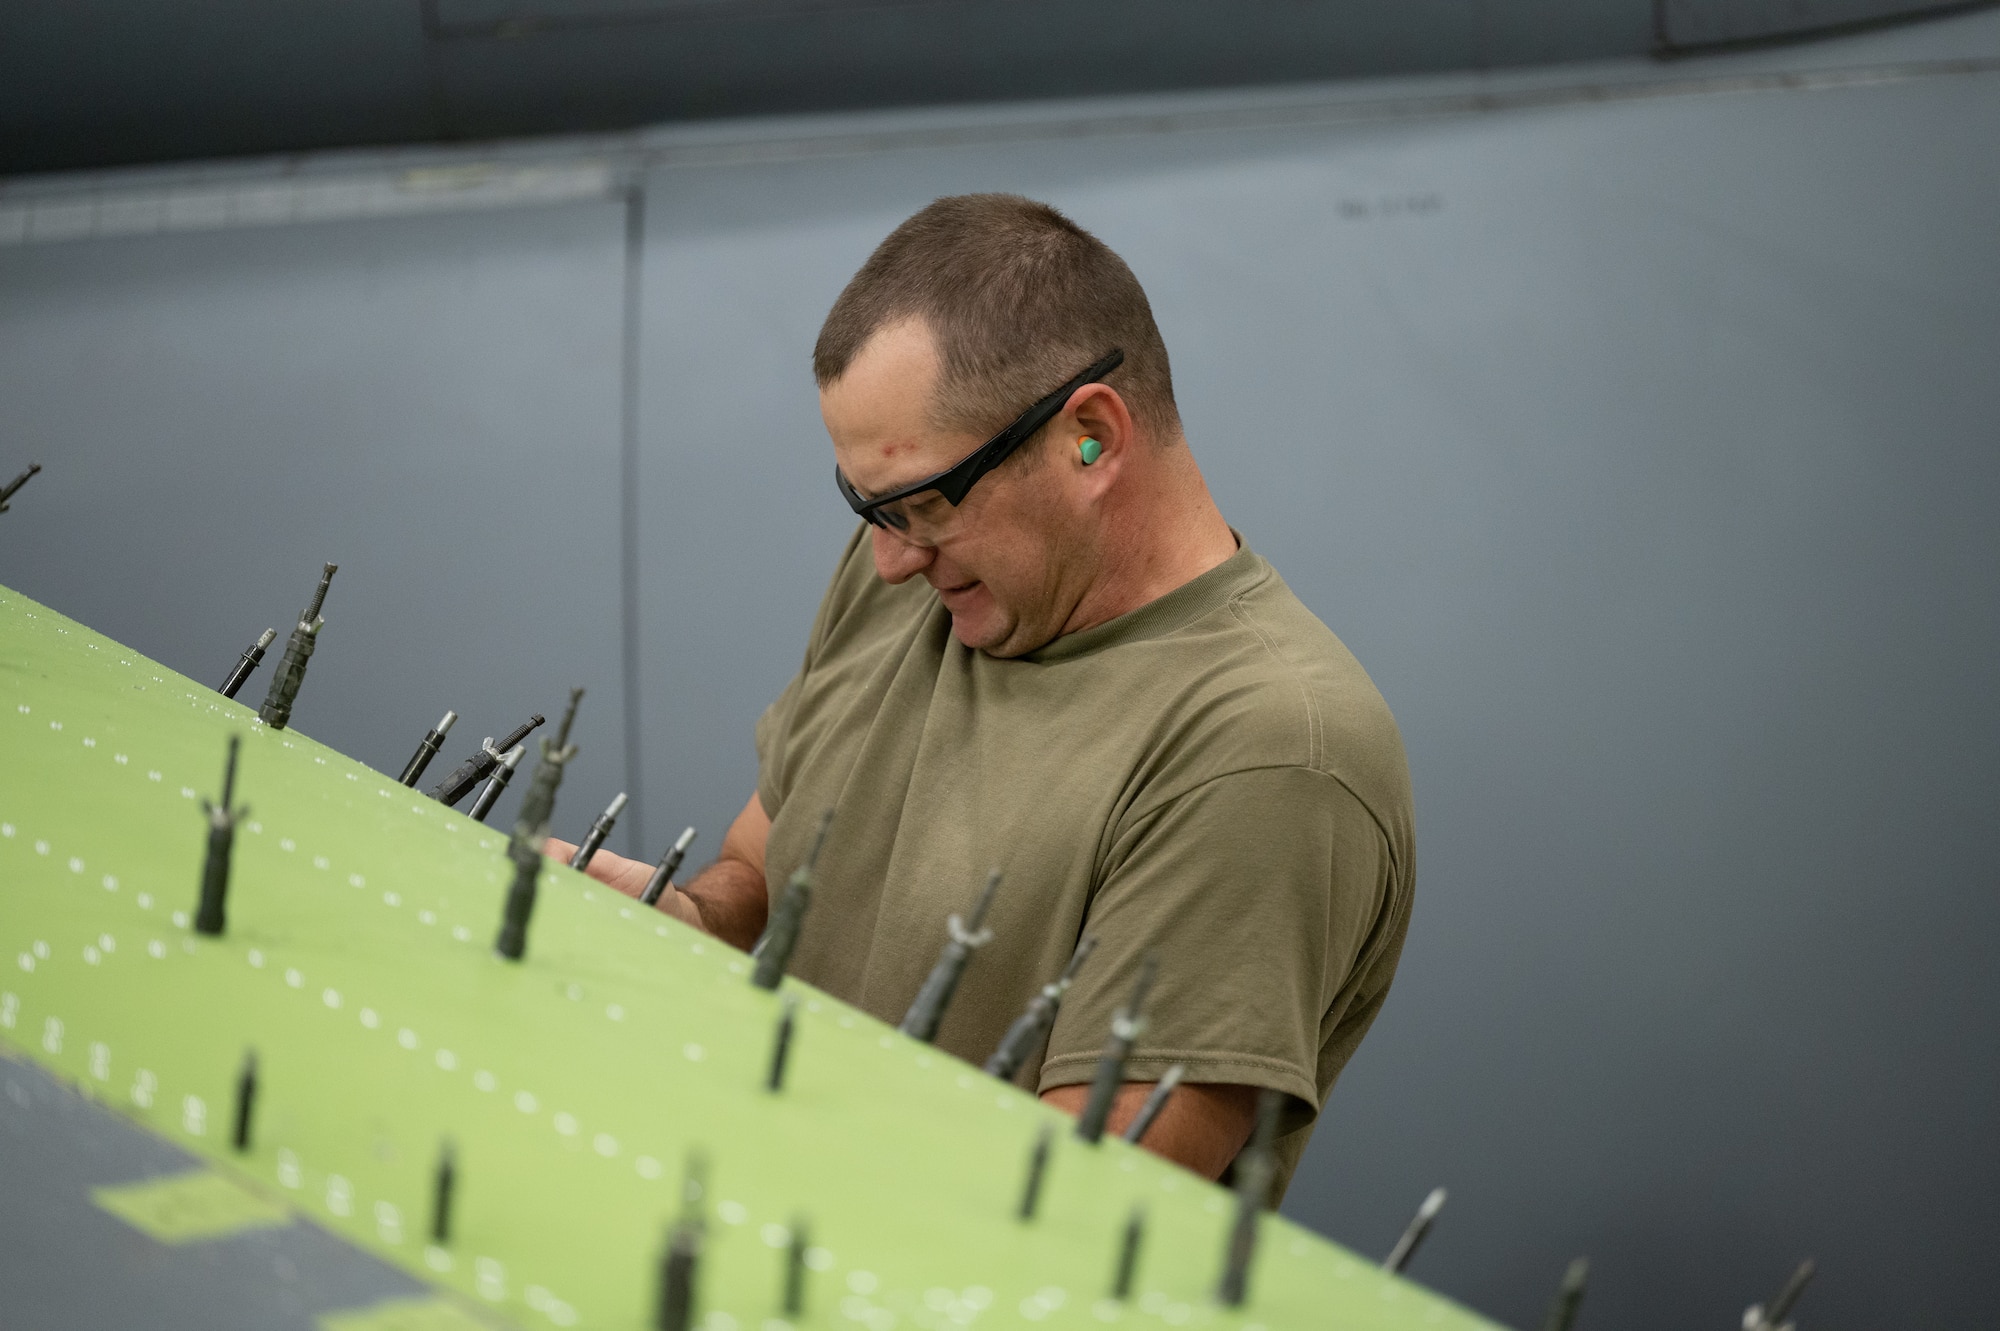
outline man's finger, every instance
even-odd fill
[[[629,859],[600,849],[583,871],[590,877],[628,896],[636,898],[641,895],[652,873],[652,866],[640,861]]]
[[[670,883],[656,904],[656,909],[668,914],[693,928],[705,930],[697,906],[693,900]]]

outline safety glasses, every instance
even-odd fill
[[[856,514],[873,525],[907,532],[912,524],[906,500],[934,491],[956,508],[978,480],[999,465],[1059,413],[1077,390],[1104,377],[1123,363],[1123,349],[1114,348],[1070,381],[1027,408],[1019,417],[952,467],[876,498],[864,497],[836,466],[835,477],[838,490]]]

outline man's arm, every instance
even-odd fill
[[[735,947],[748,950],[764,930],[768,908],[765,855],[771,820],[754,792],[727,832],[717,859],[682,888],[675,888],[661,898],[663,907],[669,895],[678,898],[694,913],[694,919],[675,908],[674,914]]]
[[[1244,1085],[1187,1083],[1174,1093],[1144,1137],[1144,1148],[1213,1180],[1220,1177],[1248,1141],[1254,1122],[1258,1089]],[[1107,1135],[1120,1134],[1135,1117],[1154,1083],[1126,1083],[1119,1088],[1107,1124]],[[1092,1088],[1086,1083],[1050,1088],[1040,1098],[1074,1116],[1081,1114]]]
[[[748,949],[763,931],[768,906],[764,864],[770,821],[754,792],[726,834],[717,860],[683,887],[670,885],[656,905],[661,910],[738,948]],[[592,859],[586,871],[589,876],[631,897],[638,898],[651,877],[653,866],[600,850]],[[544,844],[544,853],[567,863],[576,847],[551,836]]]
[[[1146,1001],[1146,1029],[1123,1074],[1129,1084],[1156,1081],[1174,1062],[1186,1066],[1188,1081],[1146,1138],[1148,1148],[1205,1175],[1217,1176],[1241,1150],[1253,1125],[1255,1094],[1246,1081],[1282,1091],[1291,1099],[1290,1131],[1303,1130],[1317,1104],[1322,1021],[1331,1011],[1348,1012],[1349,979],[1382,939],[1399,940],[1401,928],[1383,912],[1393,904],[1393,868],[1383,831],[1357,797],[1316,768],[1253,768],[1211,779],[1129,820],[1114,845],[1081,931],[1098,937],[1098,947],[1060,1009],[1039,1076],[1045,1098],[1070,1111],[1083,1103],[1113,1017],[1127,1000],[1146,953],[1159,957],[1156,981]],[[1128,1123],[1145,1087],[1123,1086],[1113,1124]]]
[[[659,908],[730,944],[747,950],[764,928],[768,906],[764,861],[771,821],[754,793],[727,832],[718,859],[683,887],[672,887],[660,897]],[[1242,1085],[1189,1083],[1174,1095],[1146,1135],[1145,1148],[1212,1179],[1219,1177],[1247,1142],[1254,1120],[1256,1089]],[[638,897],[651,877],[651,865],[600,850],[587,868],[588,875],[629,896]],[[1137,1114],[1153,1083],[1126,1083],[1114,1100],[1107,1131],[1120,1133]],[[1052,1088],[1041,1097],[1074,1117],[1087,1102],[1090,1086],[1079,1084]],[[549,837],[544,852],[567,863],[575,846]]]

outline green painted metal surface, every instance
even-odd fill
[[[553,863],[545,871],[525,962],[505,963],[491,951],[508,876],[504,837],[293,731],[270,732],[254,713],[19,595],[0,589],[0,1041],[261,1193],[489,1313],[526,1328],[650,1326],[665,1225],[678,1210],[684,1158],[699,1149],[710,1162],[700,1304],[707,1331],[784,1331],[777,1304],[788,1225],[806,1218],[813,1242],[804,1327],[1127,1326],[1470,1328],[1493,1325],[1274,1216],[1265,1218],[1247,1307],[1225,1311],[1212,1300],[1230,1220],[1229,1194],[1119,1141],[1088,1148],[1060,1135],[1036,1221],[1013,1218],[1034,1134],[1056,1111],[803,985],[786,1090],[762,1091],[779,997],[748,985],[746,958]],[[200,798],[215,798],[228,734],[244,736],[237,797],[252,809],[238,836],[227,934],[213,940],[190,931],[206,828]],[[449,1245],[428,1244],[431,1168],[444,1137],[457,1143],[458,1198]],[[1132,1301],[1105,1299],[1125,1215],[1141,1202],[1151,1217]],[[247,1047],[262,1067],[254,1140],[244,1155],[229,1148],[233,1085]]]

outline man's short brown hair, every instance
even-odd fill
[[[922,318],[935,337],[943,365],[932,415],[939,427],[983,435],[995,431],[1115,346],[1124,350],[1125,362],[1104,381],[1119,390],[1142,423],[1163,440],[1178,438],[1179,425],[1166,349],[1139,281],[1114,251],[1052,207],[1014,194],[975,194],[940,198],[903,222],[878,246],[833,304],[815,344],[813,372],[822,389],[840,377],[874,332],[912,317]]]

